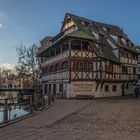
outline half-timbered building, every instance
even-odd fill
[[[43,92],[55,94],[60,93],[63,98],[68,98],[75,97],[81,95],[97,97],[118,96],[129,94],[133,92],[133,83],[138,77],[137,73],[138,55],[139,54],[136,49],[135,46],[122,29],[117,26],[98,22],[75,15],[66,12],[62,26],[60,32],[55,36],[48,36],[44,38],[41,42],[41,46],[38,52],[38,56],[41,60],[42,67],[41,72],[41,78],[43,86]]]
[[[140,79],[140,54],[138,57],[138,79]],[[136,50],[140,53],[140,46],[136,46]]]

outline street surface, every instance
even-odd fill
[[[27,119],[8,126],[0,129],[0,140],[140,140],[140,99],[136,99],[132,97],[126,97],[124,98],[109,98],[105,99],[87,100],[57,100],[54,105],[54,106],[43,112],[37,115]]]

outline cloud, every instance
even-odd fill
[[[3,26],[0,22],[0,30]]]
[[[0,18],[6,18],[7,17],[6,14],[0,11]]]

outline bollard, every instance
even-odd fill
[[[8,99],[7,98],[3,99],[5,100],[4,113],[3,112],[4,118],[4,123],[7,123],[8,121]]]

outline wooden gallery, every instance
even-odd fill
[[[55,36],[46,36],[41,42],[41,46],[38,51],[38,56],[41,60],[41,79],[43,86],[43,92],[58,95],[56,94],[61,94],[61,98],[73,98],[77,96],[89,96],[98,97],[117,96],[121,96],[133,93],[134,87],[133,83],[138,79],[137,70],[138,56],[139,54],[136,49],[135,46],[125,33],[117,26],[98,22],[75,15],[66,12],[62,26],[60,32]]]

